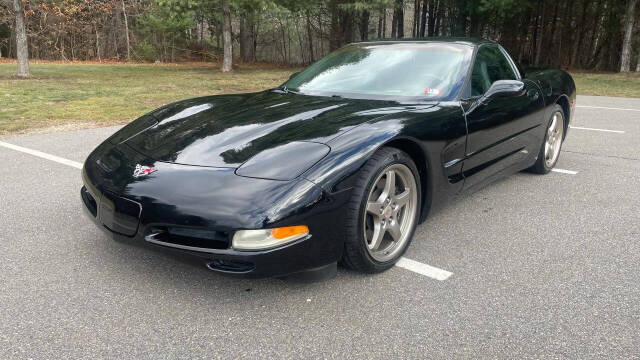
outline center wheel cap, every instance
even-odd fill
[[[384,211],[383,213],[386,218],[390,218],[392,214],[392,208],[391,206],[387,206]]]

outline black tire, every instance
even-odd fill
[[[542,142],[540,148],[536,161],[533,166],[527,169],[527,171],[538,174],[546,174],[550,172],[556,164],[559,157],[559,153],[555,160],[550,166],[546,164],[545,157],[545,144],[548,139],[548,132],[547,130],[551,124],[556,113],[560,113],[562,117],[563,123],[563,132],[562,136],[564,136],[564,128],[566,119],[562,107],[557,104],[554,107],[550,117],[546,123],[545,134]],[[561,139],[560,149],[557,150],[560,152],[563,140]]]
[[[375,273],[384,271],[392,267],[405,252],[412,240],[419,218],[421,207],[421,189],[419,171],[409,155],[399,149],[387,147],[383,147],[376,152],[365,164],[358,175],[352,196],[347,205],[346,225],[343,256],[340,262],[345,267],[362,272]],[[411,228],[408,239],[393,258],[384,262],[377,261],[369,254],[364,233],[364,214],[369,194],[375,182],[385,169],[394,164],[402,164],[409,168],[415,180],[417,193],[417,211],[415,211],[415,219]]]

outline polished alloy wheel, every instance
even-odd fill
[[[384,262],[394,258],[403,248],[411,234],[416,218],[418,200],[417,196],[418,192],[415,177],[409,168],[402,164],[393,164],[385,169],[376,179],[367,199],[366,210],[364,216],[364,236],[369,254],[377,261]]]
[[[547,131],[547,137],[545,145],[544,153],[545,159],[545,165],[549,168],[553,167],[559,155],[561,146],[562,144],[564,128],[564,122],[562,113],[556,112],[553,117]]]

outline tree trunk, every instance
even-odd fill
[[[568,0],[564,10],[564,18],[558,26],[559,40],[559,45],[557,48],[557,54],[554,62],[553,63],[554,67],[561,67],[564,65],[564,61],[568,57],[563,56],[571,43],[571,33],[565,30],[566,28],[570,28],[575,25],[576,21],[574,21],[572,16],[574,13],[574,0]],[[568,44],[564,47],[563,44]],[[566,42],[563,40],[567,40]]]
[[[633,32],[635,7],[637,0],[628,0],[628,5],[626,13],[625,24],[624,28],[625,28],[624,36],[621,59],[620,72],[629,72],[631,65],[631,40]]]
[[[428,1],[429,0],[423,0],[422,3],[421,13],[420,20],[420,25],[418,33],[418,37],[422,37],[421,38],[425,37],[427,21],[427,16],[428,12],[431,8],[431,6],[432,0]],[[426,3],[428,2],[429,4]]]
[[[556,2],[553,13],[551,26],[550,35],[548,41],[548,46],[546,47],[547,51],[547,55],[545,58],[545,64],[549,64],[552,60],[552,56],[553,52],[551,50],[554,46],[554,41],[557,25],[557,18],[559,6],[559,2]]]
[[[310,54],[310,63],[316,62],[315,61],[313,42],[313,31],[309,10],[307,10],[305,14],[306,18],[307,38],[308,45]]]
[[[127,55],[127,61],[130,61],[130,42],[129,31],[127,15],[124,0],[121,0],[122,9],[124,18],[125,32]]]
[[[97,26],[94,22],[94,26],[96,38],[96,55],[98,59],[99,62],[101,62],[100,50],[99,43],[99,35],[97,27]]]
[[[443,35],[442,30],[442,23],[444,16],[444,5],[442,1],[438,0],[437,12],[434,29],[433,36],[439,36]]]
[[[305,48],[304,44],[303,35],[299,28],[299,17],[295,17],[295,29],[298,36],[298,40],[300,49],[300,56],[303,64],[310,63],[310,61],[306,63],[305,54]]]
[[[360,24],[360,38],[363,42],[364,41],[368,40],[369,25],[370,13],[368,10],[363,10],[361,15]]]
[[[467,31],[467,20],[469,9],[465,5],[467,0],[458,0],[456,5],[458,9],[457,17],[457,21],[454,20],[452,30],[453,36],[468,36]]]
[[[381,10],[378,16],[378,28],[377,37],[380,39],[384,37],[383,32],[384,16],[383,12],[387,10],[386,9],[382,9],[384,10]]]
[[[578,53],[581,47],[584,36],[579,32],[582,32],[586,21],[587,12],[590,1],[586,0],[582,2],[583,9],[582,7],[582,13],[580,18],[580,22],[577,25],[575,30],[574,36],[577,37],[577,42],[574,38],[574,46],[572,50],[570,65],[569,68],[575,68],[576,64]]]
[[[252,30],[253,38],[252,47],[253,61],[257,61],[257,53],[258,35],[260,34],[259,27],[259,23],[253,22],[252,25]]]
[[[199,38],[201,48],[204,48],[204,18],[203,16],[200,20],[200,40]],[[203,57],[203,62],[204,60],[204,55]],[[203,52],[204,54],[204,51]]]
[[[470,22],[469,29],[470,36],[475,37],[481,37],[480,30],[481,29],[482,17],[478,9],[475,8],[470,10],[469,17]],[[513,33],[516,34],[515,30]]]
[[[322,13],[318,11],[318,19],[317,17],[318,23],[318,28],[320,48],[320,54],[321,56],[325,54],[325,46],[324,48],[325,42],[325,35],[323,27],[323,20]]]
[[[18,68],[17,76],[22,77],[29,77],[30,73],[28,55],[28,45],[26,31],[23,5],[21,0],[13,0],[14,8],[16,15],[16,26],[15,30],[16,34],[16,48]]]
[[[538,31],[538,34],[536,47],[536,51],[534,63],[536,65],[538,65],[540,61],[540,56],[541,56],[543,36],[545,24],[544,22],[545,18],[545,12],[546,8],[545,4],[545,0],[541,0],[542,4],[542,9]]]
[[[287,63],[288,62],[287,49],[287,39],[283,23],[280,19],[278,19],[279,25],[281,32],[282,45],[283,63]]]
[[[599,29],[602,17],[604,2],[604,0],[600,0],[594,13],[595,15],[593,21],[591,36],[589,43],[589,47],[587,55],[585,58],[589,60],[586,64],[587,65],[593,64],[597,63],[592,59],[595,59],[595,55],[599,52],[598,39],[599,41]],[[583,67],[585,64],[583,61],[582,63]]]
[[[247,24],[246,14],[241,14],[239,21],[239,45],[240,57],[243,62],[248,62],[245,60],[246,52],[246,45],[249,41],[248,37]]]
[[[354,11],[345,9],[340,6],[341,4],[348,3],[343,0],[332,0],[329,4],[329,8],[331,16],[331,25],[329,43],[331,52],[344,45],[353,41],[354,27]]]
[[[223,29],[223,55],[222,72],[232,72],[232,52],[231,19],[230,8],[228,0],[222,0]]]
[[[253,22],[253,14],[249,13],[244,15],[240,20],[240,56],[243,62],[250,62],[254,60],[253,43],[254,43],[253,39],[255,35],[253,32],[254,25]]]
[[[397,36],[397,28],[398,18],[396,9],[394,8],[392,15],[391,34],[391,38],[396,38]]]
[[[437,0],[427,0],[429,1],[428,8],[428,21],[427,36],[430,37],[434,36],[435,27],[436,27],[437,10],[436,5],[437,7]]]
[[[386,38],[386,34],[387,16],[387,10],[385,7],[383,14],[382,32],[382,38]]]
[[[418,37],[419,28],[420,24],[420,11],[421,1],[419,0],[414,0],[414,13],[413,20],[412,33],[412,37]]]
[[[394,10],[394,17],[396,20],[396,37],[399,38],[403,38],[404,36],[404,0],[396,0],[396,2]]]

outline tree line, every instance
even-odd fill
[[[163,62],[194,61],[219,61],[224,71],[231,71],[234,62],[266,62],[301,65],[311,63],[331,51],[351,42],[387,38],[419,38],[443,36],[482,37],[500,42],[517,61],[527,66],[547,66],[604,71],[619,71],[640,70],[637,18],[637,0],[0,0],[0,56],[22,58],[19,73],[28,73],[27,57],[48,60],[107,60]]]

